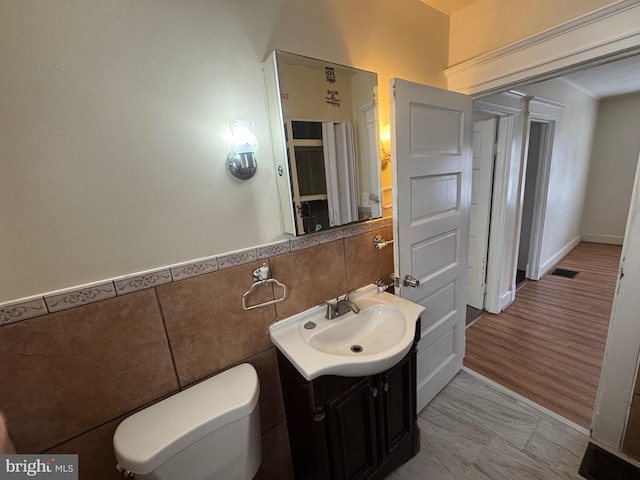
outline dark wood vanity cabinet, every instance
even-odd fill
[[[359,479],[381,479],[416,454],[420,445],[416,411],[416,339],[407,355],[396,365],[383,373],[366,377],[323,376],[312,381],[305,380],[290,362],[278,351],[278,358],[295,479],[329,479],[336,480]]]

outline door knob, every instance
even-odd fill
[[[408,274],[406,274],[403,278],[403,286],[413,288],[417,288],[419,285],[420,281],[417,279]]]

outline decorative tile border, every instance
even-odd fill
[[[316,246],[320,244],[319,238],[321,234],[314,234],[312,235],[307,235],[299,237],[294,238],[290,240],[291,248],[291,252],[292,252]]]
[[[172,280],[176,281],[197,276],[216,271],[219,269],[217,257],[213,257],[213,258],[170,268],[171,272]]]
[[[124,279],[114,281],[117,294],[121,295],[157,286],[172,282],[171,270],[167,269],[154,272],[147,273],[140,275],[131,276]]]
[[[101,283],[80,286],[63,291],[0,304],[0,326],[91,303],[176,281],[193,277],[271,257],[304,249],[392,226],[393,220],[390,216],[358,224],[271,243],[240,251],[219,255],[185,264],[171,266],[161,270],[135,274]]]
[[[338,240],[344,239],[345,235],[344,234],[344,229],[338,229],[334,230],[330,230],[324,233],[318,235],[320,245]]]
[[[344,228],[344,238],[349,238],[358,235],[371,232],[373,231],[392,226],[392,222],[387,221],[389,217],[381,219],[365,223],[361,223]]]
[[[73,307],[87,304],[114,297],[116,296],[116,291],[113,282],[109,282],[92,286],[88,286],[72,290],[62,293],[50,295],[44,297],[48,310],[51,313],[67,309]]]
[[[288,253],[291,251],[290,240],[285,240],[262,246],[257,247],[257,259],[265,259],[271,257]]]
[[[257,251],[255,247],[250,249],[244,250],[236,252],[235,253],[222,256],[218,256],[218,264],[220,270],[233,267],[244,264],[252,262],[257,260]]]
[[[0,307],[0,326],[46,314],[48,311],[43,298],[40,297],[35,299],[16,303]]]

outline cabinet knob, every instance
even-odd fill
[[[384,391],[387,392],[388,392],[389,388],[389,383],[387,382],[385,382],[383,386]]]
[[[324,408],[320,407],[314,410],[314,415],[313,420],[316,422],[321,422],[324,420],[325,416],[325,412]]]
[[[375,399],[378,395],[378,389],[379,388],[375,387],[372,390],[372,394]]]

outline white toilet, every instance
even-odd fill
[[[257,373],[251,364],[241,364],[157,403],[125,419],[118,427],[113,438],[114,449],[120,471],[131,473],[133,478],[153,480],[249,480],[255,476],[261,461],[261,434],[258,401],[259,395],[259,385]]]

